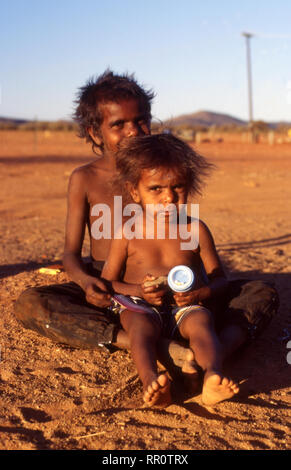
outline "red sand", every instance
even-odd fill
[[[200,201],[200,215],[213,232],[219,252],[230,275],[274,281],[280,294],[281,304],[278,316],[257,341],[227,365],[227,371],[235,380],[242,381],[240,396],[210,408],[202,406],[199,396],[181,400],[164,411],[142,408],[141,388],[129,353],[121,350],[110,354],[105,350],[75,350],[53,342],[19,326],[13,314],[13,302],[26,287],[65,281],[64,272],[51,276],[39,273],[37,268],[49,262],[58,262],[62,256],[66,207],[66,189],[71,170],[92,158],[90,148],[70,134],[35,134],[26,132],[2,132],[0,156],[0,209],[2,218],[1,269],[1,313],[0,449],[139,449],[157,450],[222,449],[290,449],[291,366],[287,362],[287,343],[291,338],[290,302],[291,256],[290,204],[291,200],[291,145],[200,144],[199,151],[209,157],[217,166]],[[88,243],[83,253],[88,255]]]

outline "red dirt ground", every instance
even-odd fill
[[[0,208],[2,224],[0,249],[1,297],[0,448],[10,450],[48,449],[159,450],[201,450],[290,449],[291,366],[287,361],[287,344],[291,337],[290,295],[291,287],[291,230],[290,223],[291,183],[291,145],[237,144],[201,144],[198,149],[218,166],[209,180],[204,197],[200,199],[200,215],[210,228],[229,276],[275,281],[281,301],[279,314],[261,337],[227,365],[227,371],[235,380],[242,381],[240,394],[232,400],[210,407],[202,406],[200,397],[180,398],[164,411],[142,408],[141,387],[129,353],[125,351],[79,350],[55,343],[19,325],[13,314],[13,302],[26,287],[65,281],[65,273],[49,276],[38,272],[39,267],[61,259],[63,247],[67,181],[72,169],[92,159],[91,149],[71,134],[53,133],[1,132],[0,169]],[[88,242],[83,253],[88,255]]]

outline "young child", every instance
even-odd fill
[[[102,277],[111,282],[115,292],[120,292],[117,287],[123,284],[122,294],[130,294],[134,289],[139,291],[139,299],[133,297],[134,302],[143,303],[142,298],[151,307],[145,314],[121,305],[118,309],[122,326],[129,336],[131,353],[143,386],[145,403],[150,406],[166,407],[171,403],[170,382],[166,374],[158,375],[157,366],[157,345],[163,335],[188,340],[193,357],[204,372],[202,395],[203,404],[211,405],[231,397],[239,391],[237,384],[223,376],[221,346],[215,332],[213,314],[202,305],[208,300],[217,297],[227,289],[227,283],[210,231],[203,222],[199,220],[199,245],[191,249],[181,249],[182,240],[180,235],[181,223],[186,224],[187,231],[192,230],[191,217],[186,217],[184,222],[178,217],[177,238],[170,236],[173,214],[186,204],[190,195],[200,192],[204,177],[210,168],[210,164],[183,142],[171,135],[159,134],[124,141],[116,155],[116,168],[119,173],[118,180],[133,200],[143,208],[140,220],[142,224],[141,236],[132,239],[124,229],[125,223],[112,241],[108,257],[102,272]],[[191,268],[196,274],[198,281],[190,291],[183,293],[175,293],[169,297],[169,292],[154,283],[156,278],[167,275],[175,265],[185,265]],[[154,237],[147,239],[147,212],[149,205],[171,209],[165,215],[165,227],[164,238],[158,238],[159,222],[158,209],[151,213]],[[209,280],[207,285],[200,274],[202,262]],[[147,286],[149,280],[155,285]]]

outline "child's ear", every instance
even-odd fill
[[[94,132],[92,127],[88,127],[90,128],[87,128],[87,131],[93,141],[96,145],[96,146],[101,147],[103,143],[103,142],[100,136],[95,133]]]
[[[138,191],[137,188],[132,185],[132,183],[127,182],[126,185],[126,187],[132,198],[134,202],[139,203],[140,203],[140,196]]]

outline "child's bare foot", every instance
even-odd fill
[[[165,408],[171,404],[170,381],[166,374],[160,375],[154,380],[149,384],[144,393],[143,397],[144,401],[147,406],[153,406],[161,408]]]
[[[202,402],[206,405],[213,405],[227,399],[231,398],[235,394],[239,392],[239,388],[237,384],[225,377],[223,377],[219,374],[213,371],[209,371],[205,375],[202,392]]]

